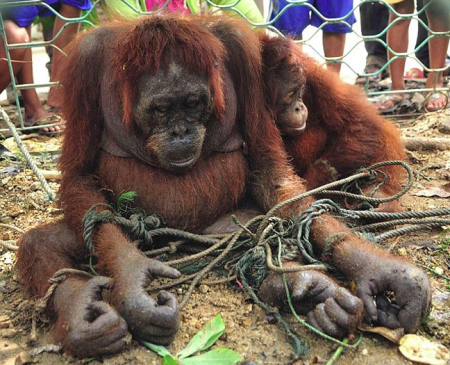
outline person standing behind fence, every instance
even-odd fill
[[[303,30],[310,24],[316,27],[320,27],[325,21],[313,10],[308,6],[298,5],[287,8],[273,24],[279,31],[296,39],[301,39]],[[343,56],[346,37],[346,33],[350,33],[353,30],[345,24],[341,23],[331,23],[323,26],[323,45],[325,57],[339,57]],[[331,19],[345,17],[344,21],[352,26],[356,21],[353,11],[353,0],[343,0],[339,1],[331,0],[309,0],[301,2],[311,4],[323,17]],[[274,0],[271,19],[274,19],[289,4],[284,0]],[[341,62],[327,62],[327,68],[340,73]]]
[[[425,6],[430,5],[425,9],[429,26],[432,31],[439,32],[450,32],[450,2],[447,0],[423,0]],[[387,37],[387,43],[390,48],[397,53],[406,53],[408,46],[408,34],[410,19],[404,19],[397,22],[390,27]],[[438,69],[444,67],[449,43],[449,35],[441,37],[434,37],[428,41],[429,49],[429,60],[431,69]],[[405,67],[405,58],[401,58],[394,61],[390,64],[390,70],[392,82],[391,89],[400,91],[405,90],[405,84],[403,75]],[[426,110],[433,111],[439,110],[445,107],[447,98],[444,94],[436,92],[428,98],[425,106]],[[397,104],[406,98],[406,95],[399,93],[385,98],[375,106],[381,111],[384,112],[391,110]],[[414,12],[414,0],[387,0],[393,7],[395,11],[401,14],[410,14]],[[433,88],[436,80],[436,87],[443,87],[443,72],[429,72],[426,82],[426,88]],[[389,24],[393,23],[398,17],[392,12],[390,12]],[[389,59],[395,56],[391,53],[389,53]]]
[[[24,125],[28,127],[56,123],[60,123],[60,118],[52,113],[48,112],[41,103],[35,89],[25,89],[21,91],[25,110]],[[10,54],[13,72],[20,84],[34,84],[32,61],[32,53],[30,48],[11,49]],[[31,24],[23,28],[13,21],[6,18],[4,22],[5,34],[8,44],[29,43],[31,38]],[[11,82],[10,73],[7,61],[3,40],[0,40],[0,92],[6,89]],[[36,131],[43,134],[53,134],[59,132],[61,126],[55,125],[55,126],[42,128]],[[2,134],[7,135],[7,133]]]
[[[389,10],[386,5],[377,1],[364,2],[360,4],[361,33],[364,37],[383,34],[377,38],[386,44],[386,33],[382,33],[387,27],[389,23]],[[387,50],[385,44],[376,40],[365,40],[364,45],[367,52],[366,63],[363,73],[367,74],[379,71],[387,62]],[[419,47],[428,36],[427,28],[423,25],[419,24],[416,44],[415,49],[415,54],[417,58],[425,67],[429,68],[429,59],[428,42],[419,48]],[[369,78],[369,83],[381,81],[389,76],[389,70],[386,68],[381,72],[369,77],[359,76],[354,83],[362,85],[366,83],[366,79]],[[425,12],[421,12],[418,17],[422,20],[425,25],[429,25]],[[423,0],[417,0],[417,9],[423,9]]]
[[[16,7],[8,9],[7,13],[5,18],[11,20],[21,27],[29,27],[37,17],[43,17],[54,16],[53,12],[43,5],[29,5],[31,6]],[[45,0],[43,1],[57,11],[62,17],[69,18],[75,18],[80,17],[83,10],[89,10],[92,6],[90,0]],[[53,45],[63,50],[77,33],[79,28],[79,24],[75,23],[66,26],[59,36],[54,40]],[[62,60],[65,56],[58,50],[53,53],[53,60],[51,76],[51,81],[58,81],[58,74]],[[57,96],[57,91],[55,87],[52,87],[48,94],[47,104],[57,111],[60,105]],[[53,29],[53,36],[55,37],[65,25],[68,22],[56,16]]]
[[[371,36],[380,34],[384,31],[388,24],[389,18],[389,10],[383,3],[375,2],[365,2],[360,4],[360,16],[361,34],[364,36]],[[387,51],[384,44],[376,40],[365,40],[364,45],[367,52],[366,65],[363,72],[366,73],[374,73],[380,70],[387,62]],[[389,74],[387,68],[380,73],[369,77],[369,82],[378,82],[387,77]],[[366,81],[366,77],[361,76],[356,79],[356,84],[364,84]],[[386,32],[378,38],[386,43]]]

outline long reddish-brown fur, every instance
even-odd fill
[[[279,131],[270,118],[264,103],[261,76],[261,51],[257,36],[243,21],[213,17],[191,18],[174,15],[167,15],[161,18],[149,18],[133,22],[118,22],[95,30],[95,38],[86,35],[81,37],[68,48],[69,57],[61,74],[63,113],[67,123],[60,162],[62,174],[59,203],[64,211],[64,222],[74,233],[71,251],[81,252],[79,260],[87,255],[83,242],[82,221],[86,212],[96,203],[113,203],[106,194],[111,187],[117,192],[128,190],[138,191],[137,205],[145,207],[148,214],[156,211],[164,216],[171,226],[192,231],[200,231],[222,215],[231,212],[251,189],[264,210],[281,201],[305,191],[302,181],[295,173],[288,162]],[[168,58],[175,55],[188,69],[207,77],[214,97],[214,111],[219,117],[224,108],[222,70],[226,67],[234,82],[238,101],[237,122],[248,146],[248,162],[244,160],[241,152],[237,152],[201,157],[192,170],[181,176],[176,176],[149,165],[127,159],[126,166],[121,158],[103,157],[100,152],[101,135],[104,124],[100,91],[104,80],[100,72],[108,61],[114,68],[109,78],[110,87],[120,85],[122,99],[117,101],[122,107],[125,125],[130,123],[130,103],[136,92],[136,81],[143,72],[153,72],[168,66]],[[70,264],[71,260],[55,260],[54,264],[50,263],[48,273],[39,279],[38,267],[30,265],[46,246],[37,251],[29,236],[23,243],[27,243],[19,254],[18,269],[28,288],[34,295],[43,295],[48,286],[46,282],[51,273]],[[97,236],[100,267],[106,273],[114,276],[114,262],[118,245],[128,239],[107,225],[101,227]],[[252,170],[252,185],[247,187],[247,162]],[[59,255],[48,251],[43,256]]]
[[[324,176],[324,166],[317,165],[316,161],[323,160],[327,161],[339,172],[340,176],[346,176],[355,172],[360,168],[369,166],[377,162],[392,160],[405,160],[406,157],[397,128],[379,115],[375,109],[367,100],[359,88],[342,81],[336,73],[326,70],[310,57],[301,52],[301,48],[291,40],[278,37],[269,37],[261,34],[260,38],[263,45],[264,78],[269,109],[274,111],[280,83],[274,75],[283,70],[288,72],[300,83],[307,83],[303,100],[309,112],[305,130],[300,136],[284,138],[287,150],[292,157],[292,162],[299,175],[306,179],[308,188],[314,188],[330,181],[331,176]],[[391,166],[380,169],[388,173],[389,179],[381,188],[387,195],[391,195],[399,190],[404,177],[404,169],[398,166]]]
[[[261,79],[262,62],[261,57],[261,47],[257,39],[257,33],[246,24],[236,19],[228,19],[223,21],[212,18],[208,24],[216,35],[226,44],[229,54],[227,60],[227,66],[231,71],[238,98],[243,103],[237,118],[243,122],[245,140],[248,145],[249,154],[248,158],[252,175],[251,189],[254,197],[264,210],[268,210],[278,203],[301,193],[306,189],[303,180],[294,173],[283,144],[279,130],[274,123],[269,111],[260,98],[264,93],[263,83],[255,83],[251,80]]]
[[[36,228],[22,237],[18,254],[17,269],[28,290],[35,296],[43,296],[49,286],[48,279],[59,269],[76,266],[90,254],[84,244],[82,223],[85,213],[96,203],[116,204],[116,196],[127,189],[138,192],[136,203],[148,213],[161,213],[171,227],[199,232],[220,217],[233,211],[251,192],[263,211],[306,190],[306,181],[290,166],[281,135],[269,112],[270,105],[266,104],[262,80],[261,39],[244,23],[237,20],[213,17],[186,17],[178,15],[164,15],[128,22],[119,22],[97,29],[79,38],[68,51],[70,55],[61,74],[63,113],[67,122],[60,163],[62,174],[59,203],[65,213],[63,221]],[[214,150],[203,152],[192,168],[177,175],[136,158],[121,157],[101,150],[102,134],[106,124],[103,107],[109,107],[102,98],[102,90],[118,90],[116,101],[126,129],[132,137],[136,126],[131,113],[131,104],[137,93],[137,84],[142,73],[151,74],[168,67],[170,56],[182,63],[185,68],[207,80],[213,99],[213,113],[219,122],[213,124],[217,130],[207,130],[205,136],[222,133],[222,121],[240,129],[247,145],[248,156],[241,150],[224,153]],[[116,352],[125,346],[124,337],[131,320],[150,328],[168,344],[178,328],[176,305],[161,315],[165,329],[151,322],[161,305],[151,306],[151,310],[142,314],[141,305],[147,305],[144,289],[153,278],[151,271],[159,265],[144,256],[121,228],[110,222],[97,226],[94,241],[99,273],[112,278],[111,303],[120,315],[116,331],[102,332],[103,326],[94,333],[93,348],[78,353],[82,355],[98,355],[98,351]],[[350,98],[341,98],[338,82],[328,78],[294,50],[290,55],[291,59],[299,58],[311,85],[307,102],[311,115],[311,124],[317,131],[328,132],[354,122],[351,118],[363,118],[362,105],[351,106]],[[85,288],[93,281],[70,275],[55,291],[53,304],[57,339],[70,351],[77,352],[71,345],[92,343],[88,325],[84,324],[77,330],[79,318],[84,318],[101,287]],[[311,237],[319,254],[325,249],[330,236],[341,233],[334,249],[344,257],[333,259],[337,264],[355,249],[383,257],[334,218],[325,216],[311,225]],[[237,103],[237,118],[232,120],[225,118],[224,80],[229,73],[234,85]],[[118,339],[107,335],[111,332],[118,336],[121,346],[96,349],[98,336],[114,342]],[[301,160],[302,150],[288,147],[294,159]],[[335,103],[331,105],[319,96],[330,92]],[[314,144],[320,144],[316,137],[303,147],[314,152]],[[111,306],[105,318],[116,318],[119,314]],[[344,270],[361,263],[348,260]],[[78,300],[77,309],[70,305],[75,296]],[[301,206],[306,206],[312,199],[301,201]],[[171,301],[176,302],[175,297],[166,292]],[[300,206],[293,206],[291,211],[298,212]],[[389,134],[391,129],[381,123]],[[176,278],[172,270],[170,276]]]

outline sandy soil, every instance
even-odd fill
[[[295,323],[295,319],[290,315],[285,316],[286,320],[297,328],[299,333],[307,337],[310,343],[310,354],[302,360],[293,358],[291,348],[282,329],[265,315],[264,311],[252,303],[239,287],[222,284],[218,286],[205,286],[196,290],[181,314],[182,325],[174,343],[168,349],[174,354],[186,345],[189,339],[208,321],[220,312],[226,324],[225,334],[218,341],[218,346],[231,348],[242,355],[247,364],[309,364],[324,363],[331,357],[337,346],[317,337]],[[88,362],[71,358],[65,354],[46,352],[30,357],[30,351],[53,343],[50,335],[51,327],[47,322],[39,322],[37,343],[30,343],[29,338],[34,301],[28,297],[17,280],[13,268],[15,257],[14,252],[0,247],[0,364],[6,365],[32,363],[46,364],[84,364]],[[36,178],[21,158],[16,162],[0,161],[0,222],[25,230],[46,222],[55,221],[61,214],[47,198]],[[413,194],[424,189],[441,186],[450,181],[450,150],[444,151],[417,151],[409,153],[409,163],[417,174],[413,188],[402,201],[405,210],[418,211],[448,206],[449,199],[418,197]],[[417,264],[424,265],[450,278],[450,230],[434,230],[390,240],[383,244],[394,253],[407,257]],[[356,350],[345,350],[335,364],[411,364],[400,353],[397,346],[378,335],[365,334],[361,344]],[[443,278],[430,274],[433,291],[433,308],[428,321],[420,331],[421,335],[450,347],[450,283]],[[440,131],[444,122],[450,118],[450,111],[411,118],[397,118],[393,120],[401,129],[404,136],[415,137],[447,137]],[[159,364],[162,360],[134,340],[127,350],[112,357],[89,360],[90,364],[118,365],[123,364]],[[36,136],[23,141],[29,151],[33,152],[39,167],[45,169],[53,169],[60,139]],[[21,234],[8,227],[0,227],[0,239],[4,241],[16,240]],[[180,297],[185,293],[185,286],[171,290]],[[16,148],[11,138],[4,143],[11,149]],[[50,186],[56,191],[58,186],[57,182],[50,182]]]

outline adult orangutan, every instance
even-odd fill
[[[263,49],[264,77],[267,101],[282,135],[288,152],[292,157],[292,162],[296,170],[306,181],[308,189],[312,189],[356,172],[360,167],[367,167],[375,163],[390,160],[405,160],[406,156],[397,129],[389,122],[380,116],[357,87],[347,84],[340,79],[339,75],[323,68],[313,59],[301,52],[301,48],[290,39],[279,37],[272,37],[262,34],[261,39]],[[373,197],[383,197],[390,196],[398,192],[404,177],[404,170],[399,165],[380,168],[387,174],[387,180]],[[379,205],[379,211],[400,211],[398,200]]]
[[[21,239],[17,267],[27,289],[35,296],[43,296],[49,286],[48,280],[58,269],[75,267],[89,255],[83,241],[82,218],[94,204],[103,203],[113,204],[122,192],[131,190],[137,193],[135,204],[149,213],[156,212],[163,216],[169,226],[199,233],[225,213],[230,213],[243,201],[248,182],[248,158],[254,171],[255,196],[260,198],[261,206],[270,206],[287,197],[298,194],[300,185],[281,146],[281,136],[264,108],[261,78],[261,52],[256,35],[247,26],[226,19],[216,28],[234,34],[226,34],[226,43],[208,29],[209,20],[171,15],[144,18],[136,22],[116,23],[98,28],[81,37],[73,44],[61,76],[63,112],[67,123],[60,162],[63,177],[60,190],[60,204],[64,211],[64,221],[39,227],[29,232]],[[112,353],[123,350],[129,330],[135,337],[162,344],[170,343],[179,327],[179,317],[176,298],[168,292],[160,292],[156,301],[144,291],[153,278],[160,276],[176,278],[180,273],[157,261],[146,258],[115,224],[102,224],[95,233],[95,255],[98,260],[97,270],[104,276],[89,280],[73,274],[58,286],[53,296],[52,313],[57,319],[55,331],[65,350],[81,357]],[[102,288],[111,288],[111,304],[102,300]],[[243,149],[244,137],[252,149],[246,159]],[[262,144],[263,138],[272,134],[274,144]],[[262,168],[267,162],[272,168]]]
[[[188,17],[165,15],[145,18],[138,21],[111,24],[94,30],[83,36],[73,45],[61,79],[63,96],[63,111],[67,124],[60,163],[63,176],[60,192],[60,204],[64,211],[64,221],[32,229],[21,239],[17,267],[28,290],[35,296],[43,296],[49,285],[47,281],[58,269],[76,267],[90,255],[83,242],[82,221],[85,214],[95,203],[114,204],[118,195],[129,190],[137,192],[135,204],[149,214],[156,212],[163,216],[170,227],[201,232],[222,216],[230,213],[245,201],[249,190],[263,211],[306,190],[303,181],[288,164],[280,133],[266,109],[261,78],[261,50],[257,35],[245,25],[228,19]],[[119,227],[111,223],[104,223],[96,229],[94,254],[98,262],[96,268],[103,276],[88,279],[71,274],[54,291],[51,309],[56,320],[56,334],[66,350],[80,357],[114,353],[124,348],[128,334],[156,343],[167,344],[172,340],[180,324],[176,298],[168,292],[160,292],[156,301],[144,290],[154,278],[160,276],[175,278],[180,275],[177,271],[144,256]],[[328,250],[329,259],[365,291],[361,297],[373,318],[373,296],[390,289],[402,297],[404,305],[412,309],[404,314],[403,307],[398,315],[400,325],[409,320],[409,329],[415,329],[428,305],[429,292],[427,279],[423,272],[363,242],[334,220],[324,217],[326,224],[314,226],[312,237],[319,253],[331,242],[336,244]],[[317,327],[332,333],[336,325],[344,332],[352,329],[361,318],[361,301],[350,293],[335,287],[328,297],[313,296],[318,305],[312,307],[312,315],[324,308],[330,313],[327,324],[316,323]],[[298,274],[289,282],[295,292],[303,281]],[[279,288],[268,279],[266,286],[269,293],[277,295]],[[102,288],[111,288],[110,304],[103,300]],[[337,232],[341,232],[337,241],[329,240]],[[413,284],[405,270],[417,278]],[[295,212],[302,207],[293,206],[289,212]],[[329,287],[328,279],[319,279]],[[248,155],[243,152],[244,140]]]

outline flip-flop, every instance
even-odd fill
[[[423,107],[426,112],[433,112],[442,110],[446,109],[449,99],[448,101],[448,96],[446,93],[440,92],[434,92],[427,95],[424,102],[424,106]],[[443,107],[437,108],[431,108],[427,107],[427,105],[429,101],[433,101],[440,98],[442,95],[445,99],[445,103]]]
[[[396,111],[401,105],[401,103],[407,100],[407,98],[400,96],[402,95],[396,94],[387,94],[389,95],[384,95],[380,96],[375,104],[376,108],[380,114],[390,114]],[[390,108],[386,109],[380,109],[376,107],[386,103],[388,102],[392,102],[393,104]]]
[[[355,80],[355,84],[358,85],[362,85],[366,84],[366,81],[368,78],[369,84],[377,83],[386,78],[389,77],[389,73],[388,69],[384,69],[383,71],[379,72],[381,68],[379,65],[374,64],[370,64],[365,67],[363,71],[364,74],[375,73],[377,74],[370,76],[360,76]]]
[[[27,120],[26,126],[29,127],[41,126],[54,125],[52,126],[60,125],[64,125],[63,120],[60,116],[56,115],[51,115],[49,116],[40,118],[36,120],[32,119],[30,124],[30,119]],[[40,129],[28,129],[26,130],[22,130],[22,133],[25,134],[37,133],[43,135],[53,137],[63,133],[64,130],[62,129],[55,131],[44,131]],[[45,127],[48,128],[50,127]]]

